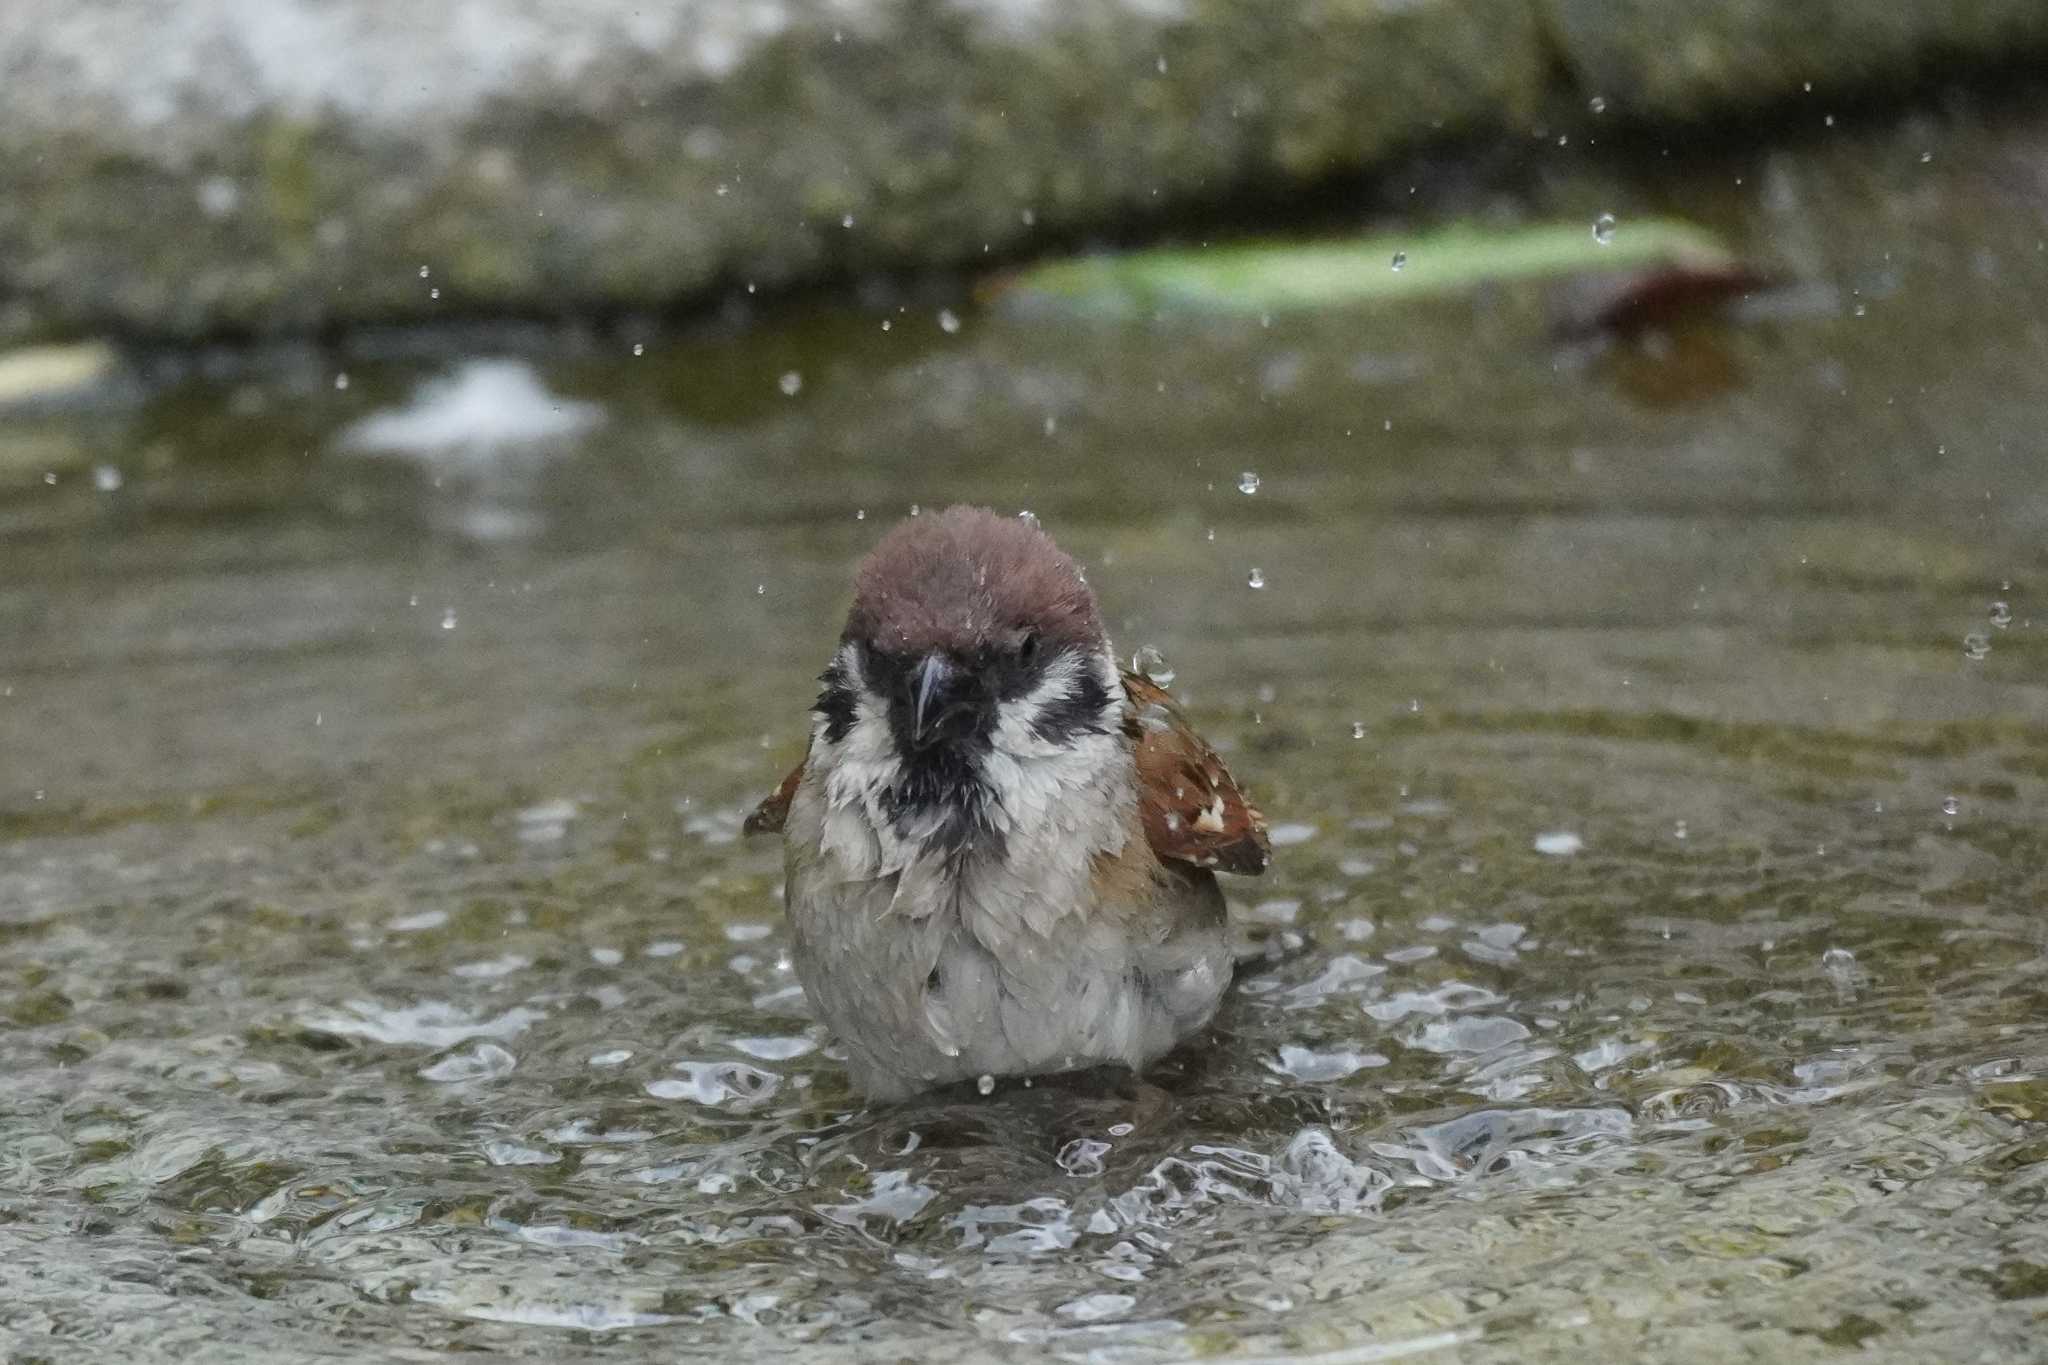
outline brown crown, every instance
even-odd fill
[[[1103,631],[1095,599],[1073,561],[1029,518],[1003,516],[985,508],[956,505],[939,514],[908,518],[889,531],[859,567],[846,633],[885,650],[918,652],[944,650],[962,653],[1033,630],[1051,643],[1090,646],[1102,643]]]

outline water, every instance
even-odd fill
[[[13,422],[0,435],[0,753],[0,1339],[24,1355],[285,1360],[463,1350],[521,1359],[1071,1359],[1122,1363],[1371,1350],[1328,1359],[1819,1358],[1859,1344],[1901,1358],[2032,1359],[2048,1273],[2048,683],[2042,207],[2039,124],[1869,134],[1674,178],[1673,206],[1719,223],[1808,282],[1721,326],[1593,353],[1549,341],[1542,302],[1512,292],[1379,317],[1098,327],[977,313],[957,332],[925,313],[884,335],[866,310],[674,335],[629,364],[614,340],[520,354],[512,340],[282,357],[175,386],[142,409]],[[1086,563],[1120,647],[1174,660],[1177,690],[1276,823],[1272,873],[1231,886],[1252,960],[1207,1049],[1174,1058],[1141,1093],[1108,1076],[971,1087],[881,1112],[860,1109],[788,971],[775,851],[738,838],[741,817],[793,760],[855,558],[896,515],[966,497],[1033,512]],[[1941,154],[1900,191],[1881,170],[1931,140]],[[450,404],[488,410],[487,443],[451,438]],[[1852,323],[1837,300],[1852,288],[1883,302]],[[1963,657],[2000,602],[1994,649]]]

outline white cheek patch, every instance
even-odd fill
[[[899,777],[900,765],[883,708],[863,691],[858,702],[855,723],[841,742],[831,750],[832,762],[826,771],[825,793],[828,810],[851,819],[866,829],[865,837],[858,842],[868,858],[848,861],[867,876],[901,867],[898,836],[883,807],[886,796]],[[872,866],[861,865],[874,858]]]
[[[1119,726],[1124,697],[1111,661],[1069,653],[1055,660],[1032,692],[1001,704],[991,750],[982,771],[994,795],[994,823],[1006,834],[1022,834],[1055,833],[1089,851],[1121,848],[1123,830],[1113,785],[1129,782],[1129,762]],[[1096,731],[1079,731],[1060,741],[1048,741],[1037,732],[1037,724],[1050,707],[1072,696],[1085,671],[1093,672],[1108,696]]]
[[[828,737],[828,720],[814,715],[812,727],[812,767],[821,775],[825,809],[822,834],[823,850],[854,877],[874,877],[900,868],[908,857],[883,808],[883,801],[901,772],[887,716],[887,701],[874,695],[865,683],[858,648],[846,643],[833,660],[855,698],[854,723],[836,743]]]
[[[1106,658],[1094,658],[1067,652],[1054,659],[1036,686],[1026,695],[1000,703],[993,741],[994,750],[1019,758],[1054,757],[1068,752],[1079,741],[1084,742],[1100,736],[1083,734],[1066,741],[1048,741],[1039,735],[1036,727],[1052,706],[1071,697],[1085,674],[1093,673],[1106,698],[1098,728],[1115,734],[1124,703],[1121,685],[1113,664]]]

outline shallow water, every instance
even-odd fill
[[[515,335],[196,364],[142,408],[15,421],[0,436],[0,754],[0,1337],[26,1358],[417,1358],[458,1349],[526,1359],[980,1359],[1816,1359],[1858,1347],[1908,1358],[2036,1359],[2048,1294],[2048,323],[2048,123],[1957,116],[1679,166],[1666,185],[1622,188],[1571,161],[1523,191],[1545,213],[1673,209],[1710,221],[1799,284],[1721,323],[1598,353],[1547,340],[1543,300],[1523,293],[1317,320],[1076,324],[920,299],[630,341],[605,337],[521,357]],[[853,560],[892,517],[962,498],[1033,510],[1086,563],[1124,650],[1148,646],[1277,824],[1273,871],[1231,887],[1255,964],[1225,1005],[1213,1045],[1163,1067],[1164,1114],[1100,1076],[861,1110],[787,972],[774,849],[738,841],[740,817],[794,759]],[[438,444],[481,425],[510,444]]]

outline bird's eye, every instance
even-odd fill
[[[1028,664],[1034,661],[1038,654],[1040,645],[1040,635],[1034,631],[1028,631],[1023,635],[1017,647],[1018,656],[1021,661]]]

